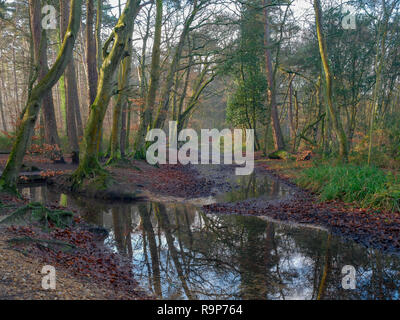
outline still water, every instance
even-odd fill
[[[58,201],[80,209],[82,216],[90,223],[105,227],[111,232],[105,242],[113,251],[130,258],[136,279],[146,288],[162,299],[399,299],[400,275],[400,257],[393,255],[387,255],[332,235],[323,230],[272,222],[262,218],[230,215],[212,215],[202,212],[201,207],[188,203],[136,203],[132,204],[104,203],[69,197],[54,192],[42,186],[33,186],[22,190],[25,195],[37,201],[46,202]],[[280,199],[290,194],[290,189],[264,176],[258,178],[254,175],[237,181],[239,187],[223,195],[218,195],[215,200],[222,201],[234,201],[259,197],[270,199]],[[347,265],[352,265],[357,269],[355,290],[343,290],[341,269]]]

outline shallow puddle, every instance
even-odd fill
[[[332,235],[325,231],[317,229],[271,222],[258,217],[226,215],[205,215],[200,208],[188,203],[163,204],[159,203],[108,204],[69,197],[55,193],[45,187],[23,188],[23,193],[36,201],[47,202],[58,201],[79,208],[83,217],[90,223],[105,227],[111,232],[105,243],[113,250],[131,259],[136,279],[145,287],[163,299],[399,299],[400,275],[400,260],[398,256],[384,254]],[[232,191],[216,197],[218,201],[235,201],[258,197],[270,199],[280,199],[290,194],[290,189],[264,176],[258,179],[254,176],[237,180],[240,186]],[[347,264],[356,268],[356,290],[345,290],[342,285],[343,277],[342,270]]]

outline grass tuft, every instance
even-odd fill
[[[385,210],[400,212],[400,184],[397,178],[390,173],[386,173],[381,169],[375,167],[350,165],[330,166],[322,165],[303,170],[297,179],[297,183],[302,187],[317,193],[322,201],[334,200],[337,199],[346,202],[354,202],[364,208],[368,207]]]

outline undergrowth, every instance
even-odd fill
[[[400,212],[400,183],[397,177],[389,172],[387,173],[381,169],[374,167],[365,166],[345,165],[333,166],[321,165],[315,167],[309,168],[302,171],[297,178],[297,183],[302,187],[317,193],[322,201],[338,199],[347,202],[354,202],[364,208],[371,208]]]

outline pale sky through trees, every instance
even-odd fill
[[[294,2],[292,5],[294,12],[296,12],[296,14],[301,15],[307,10],[313,9],[312,8],[312,4],[311,6],[310,0],[294,0]],[[114,14],[118,15],[118,0],[111,0],[109,1],[115,8]],[[125,5],[126,1],[121,1],[121,5],[122,7]]]

